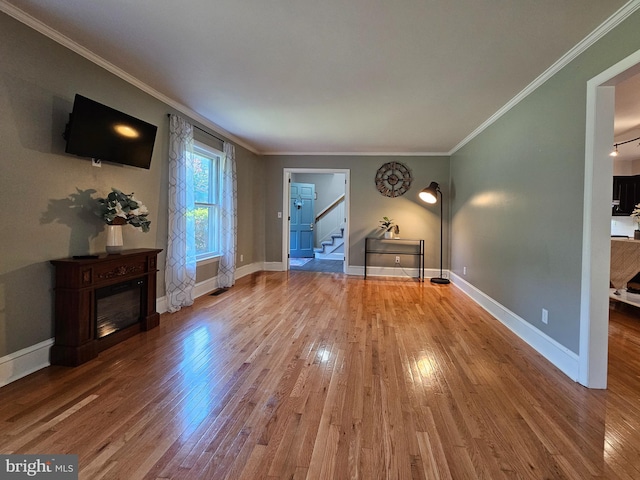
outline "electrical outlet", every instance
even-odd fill
[[[277,218],[280,219],[282,218],[282,212],[277,212]]]
[[[396,256],[395,258],[395,262],[396,264],[400,264],[400,256]]]
[[[240,254],[240,260],[242,263],[244,258],[243,254]]]
[[[466,275],[467,273],[467,268],[465,265],[463,268],[463,275]]]
[[[548,324],[548,310],[544,308],[542,310],[542,315],[541,319],[542,323],[547,324]]]

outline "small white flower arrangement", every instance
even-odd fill
[[[636,223],[636,230],[640,230],[640,204],[637,204],[632,212],[630,216],[633,218]]]
[[[149,232],[150,221],[147,217],[149,213],[147,207],[140,201],[134,198],[133,193],[129,194],[124,193],[118,189],[112,188],[112,191],[108,194],[106,198],[97,198],[100,209],[95,213],[104,220],[109,225],[120,225],[129,224],[145,232]]]
[[[394,223],[394,221],[388,217],[384,216],[380,222],[380,227],[384,232],[385,238],[393,238],[395,233],[395,236],[399,235],[400,230],[398,225]]]
[[[394,229],[394,224],[393,220],[385,216],[381,219],[383,220],[379,221],[380,225],[380,228],[384,230],[386,232],[390,232]]]

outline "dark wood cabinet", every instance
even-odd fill
[[[614,176],[613,181],[613,198],[612,215],[617,216],[629,216],[639,202],[640,204],[640,175],[633,176]]]
[[[51,364],[76,366],[96,357],[99,352],[142,331],[151,329],[159,325],[159,314],[156,310],[156,295],[157,255],[163,250],[155,249],[133,249],[114,255],[103,254],[95,258],[69,258],[50,261],[55,267],[55,343],[51,350]],[[133,317],[133,321],[128,321],[123,328],[108,330],[98,328],[98,307],[101,298],[107,298],[111,295],[121,295],[124,291],[133,292],[127,296],[129,304],[133,304],[133,311],[129,305],[127,314]],[[119,296],[114,300],[107,310],[111,312],[118,309]],[[113,316],[118,317],[117,310]],[[128,307],[123,303],[122,308]]]

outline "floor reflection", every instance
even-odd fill
[[[212,374],[216,369],[212,368],[211,355],[213,347],[210,334],[206,326],[199,326],[185,338],[182,345],[183,360],[180,365],[181,387],[189,393],[182,402],[179,407],[181,415],[179,417],[184,433],[188,435],[197,429],[210,413],[212,408],[212,380]]]

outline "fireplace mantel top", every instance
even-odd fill
[[[107,254],[106,252],[93,256],[71,257],[53,260],[49,261],[54,265],[66,263],[76,263],[85,264],[96,263],[106,261],[116,261],[120,258],[131,255],[145,254],[150,253],[156,255],[163,251],[161,249],[140,248],[134,249],[124,250],[117,254]]]
[[[56,289],[67,288],[88,288],[99,287],[130,278],[151,274],[157,272],[157,255],[162,249],[140,249],[123,250],[120,254],[102,254],[97,257],[85,258],[69,258],[49,261],[56,269]]]

